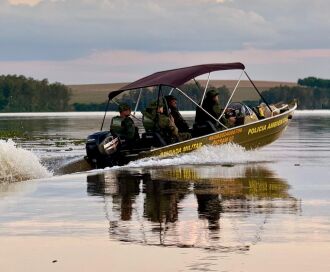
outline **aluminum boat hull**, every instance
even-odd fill
[[[135,160],[150,157],[163,157],[161,158],[172,157],[181,154],[191,152],[207,145],[210,146],[216,146],[229,143],[233,143],[241,146],[247,149],[256,149],[271,143],[278,139],[287,127],[297,106],[294,104],[288,106],[288,109],[278,115],[260,120],[259,121],[243,125],[217,132],[194,138],[184,141],[156,148],[144,149],[135,148],[120,150],[115,155],[105,155],[100,154],[96,156],[87,156],[86,159],[93,168],[99,168],[110,167],[116,165],[123,165]]]

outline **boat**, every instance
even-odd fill
[[[239,62],[233,63],[222,63],[204,64],[157,72],[126,85],[115,91],[109,92],[107,105],[100,130],[88,136],[86,143],[86,161],[94,168],[103,168],[118,165],[124,165],[134,160],[151,157],[170,157],[185,153],[191,152],[207,145],[215,146],[229,143],[233,143],[248,149],[255,149],[271,143],[278,139],[287,127],[297,106],[295,101],[285,104],[269,105],[247,73],[243,64]],[[109,130],[103,130],[107,112],[111,102],[119,103],[114,99],[126,92],[134,90],[138,93],[133,118],[139,105],[144,90],[151,87],[157,88],[157,104],[164,100],[165,95],[171,94],[175,91],[182,95],[211,118],[219,125],[217,129],[208,122],[203,127],[194,125],[191,129],[192,138],[183,141],[173,142],[166,142],[157,131],[147,132],[143,131],[135,143],[125,144],[125,139],[112,135]],[[234,88],[219,118],[215,118],[201,106],[208,88],[211,73],[226,70],[240,70],[240,75]],[[240,102],[232,102],[233,97],[244,74],[260,97],[269,114],[265,116],[258,111],[258,107],[250,107]],[[196,78],[203,75],[208,76],[205,88],[200,88],[202,100],[197,102],[181,88],[186,83],[194,80],[197,85]],[[241,118],[241,122],[233,127],[226,126],[222,121],[228,109],[235,109]]]

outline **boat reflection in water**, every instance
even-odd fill
[[[149,245],[156,245],[182,247],[194,247],[227,251],[248,250],[250,246],[256,243],[262,239],[265,225],[271,216],[294,214],[299,213],[301,203],[288,194],[289,187],[286,181],[274,176],[273,172],[264,166],[252,165],[237,165],[232,167],[216,166],[189,166],[152,169],[114,170],[87,177],[87,190],[89,195],[101,197],[104,201],[106,217],[110,224],[109,229],[110,238],[122,241],[142,243]]]

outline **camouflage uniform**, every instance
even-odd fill
[[[221,109],[219,104],[209,100],[205,99],[202,105],[202,108],[210,114],[212,116],[216,119],[217,119],[220,117],[221,113]],[[201,108],[197,107],[196,110],[195,122],[199,124],[206,122],[204,121],[209,121],[214,124],[216,124],[218,123],[201,109]]]
[[[215,126],[219,129],[223,128],[217,121],[210,117],[213,116],[217,120],[220,116],[222,112],[221,108],[219,103],[213,100],[212,97],[213,97],[219,94],[216,91],[212,90],[206,94],[206,98],[204,100],[202,104],[202,108],[210,114],[212,116],[210,116],[206,113],[199,107],[196,108],[196,110],[195,123],[199,124],[203,124],[207,121],[209,121]],[[222,123],[224,122],[223,118],[219,121]]]
[[[169,111],[174,120],[175,124],[180,132],[189,132],[189,126],[188,124],[183,117],[176,106],[170,103],[174,100],[177,101],[177,99],[172,95],[168,95],[164,97],[166,99]]]
[[[188,132],[189,130],[189,126],[182,116],[180,112],[179,112],[177,108],[170,107],[170,111],[172,116],[174,119],[175,123],[179,130],[179,132]]]
[[[191,138],[191,135],[188,133],[179,133],[177,128],[173,120],[169,117],[164,114],[160,113],[157,113],[155,108],[150,108],[150,107],[141,113],[143,113],[143,124],[147,132],[148,131],[154,131],[159,132],[162,137],[168,142],[173,142],[186,140]]]

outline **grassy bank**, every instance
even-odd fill
[[[72,91],[72,95],[70,100],[70,104],[79,103],[102,103],[106,101],[108,93],[112,91],[116,90],[128,83],[110,83],[108,84],[96,84],[74,85],[69,85]],[[259,98],[251,85],[250,81],[241,81],[239,89],[235,97],[235,100],[254,100]],[[291,86],[295,86],[298,84],[291,82],[262,81],[255,81],[256,86],[262,91],[278,86],[283,85]],[[220,87],[224,85],[230,90],[234,88],[237,82],[238,81],[232,80],[211,80],[209,85],[216,87]],[[201,81],[202,85],[206,85],[206,81]]]

